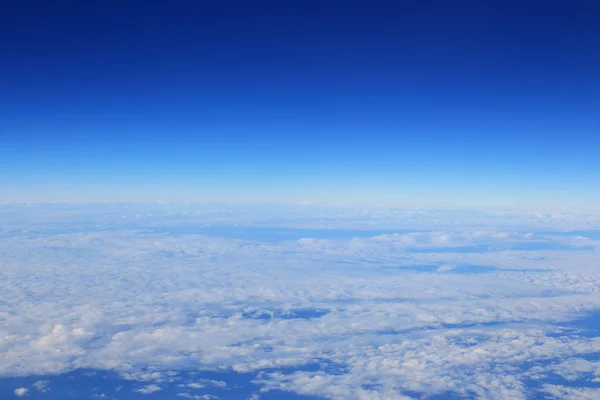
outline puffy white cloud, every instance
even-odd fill
[[[189,370],[232,371],[251,374],[264,391],[281,390],[330,398],[385,399],[411,398],[410,393],[434,394],[450,392],[471,398],[522,399],[528,391],[523,377],[544,378],[550,371],[569,379],[596,379],[598,366],[584,357],[600,350],[600,337],[584,334],[585,327],[570,324],[600,307],[599,253],[588,247],[598,245],[593,239],[575,240],[539,232],[557,218],[545,217],[537,229],[531,217],[512,218],[522,225],[502,226],[493,219],[464,222],[465,216],[442,218],[441,214],[403,214],[392,221],[421,221],[419,226],[437,226],[426,218],[439,218],[447,229],[377,234],[356,232],[340,238],[323,238],[323,232],[313,232],[315,237],[277,241],[259,240],[260,224],[255,224],[254,240],[206,236],[193,232],[199,221],[178,215],[154,215],[132,225],[137,217],[127,217],[127,224],[101,214],[84,216],[99,226],[84,232],[55,232],[56,221],[26,232],[4,215],[0,257],[0,376],[55,374],[81,368],[116,370],[125,379],[149,383],[136,391],[149,394],[176,382],[183,386],[181,397],[209,396],[198,389],[228,390],[226,381],[195,378],[182,384],[177,372]],[[393,211],[369,215],[346,211],[345,216],[321,221],[317,218],[279,221],[279,226],[351,226],[374,219],[380,228]],[[474,246],[476,252],[439,251]],[[544,386],[545,392],[567,390],[558,386]],[[553,248],[554,244],[570,244],[572,248]],[[544,368],[530,366],[541,361],[549,365]],[[42,392],[47,386],[34,384]],[[176,233],[183,226],[186,234]]]
[[[214,387],[222,389],[227,388],[227,383],[223,381],[204,379],[202,379],[197,382],[188,383],[187,386],[191,388],[200,389],[208,387]]]
[[[33,386],[36,390],[43,393],[48,391],[50,390],[49,385],[49,381],[47,380],[39,380],[34,383]]]
[[[219,399],[219,397],[215,395],[207,394],[201,395],[185,393],[178,393],[177,396],[180,397],[196,400],[214,400]]]
[[[600,398],[600,388],[578,388],[556,385],[547,384],[543,386],[542,391],[547,393],[551,395],[556,399],[581,400],[596,400]]]
[[[144,387],[136,389],[135,392],[148,395],[162,390],[162,388],[154,384],[151,384]]]
[[[575,381],[581,379],[587,375],[590,375],[594,378],[591,380],[597,379],[600,375],[600,361],[591,361],[580,358],[569,358],[569,359],[551,366],[551,371],[561,376],[570,381]]]
[[[14,390],[14,394],[19,397],[23,397],[28,395],[29,389],[25,388],[21,387],[23,388],[18,388]]]

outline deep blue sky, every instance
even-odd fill
[[[594,203],[600,199],[600,7],[597,1],[162,1],[79,1],[6,1],[0,13],[0,201],[163,200],[400,201],[483,204],[549,201]]]

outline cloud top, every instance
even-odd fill
[[[177,215],[148,217],[144,222],[118,225],[110,216],[88,213],[87,224],[74,230],[57,229],[65,222],[37,221],[26,231],[21,227],[22,216],[2,219],[0,299],[0,375],[4,377],[55,374],[81,369],[112,370],[128,381],[137,382],[134,390],[141,394],[166,393],[177,384],[180,396],[194,398],[226,397],[236,387],[224,377],[196,376],[184,381],[182,376],[189,371],[224,372],[245,376],[265,394],[277,390],[330,398],[386,399],[451,393],[472,398],[525,399],[535,381],[538,392],[548,396],[592,396],[594,388],[576,387],[579,381],[598,383],[600,367],[589,356],[600,352],[600,333],[590,321],[600,307],[599,241],[590,234],[574,235],[525,223],[500,230],[492,217],[487,223],[466,219],[452,229],[357,233],[318,232],[312,237],[289,240],[266,240],[176,231],[184,217]],[[37,392],[49,391],[50,383],[40,379],[31,386]],[[324,224],[322,215],[303,220],[302,226]],[[332,223],[338,226],[351,223],[341,217]],[[296,219],[279,221],[287,230]],[[31,390],[23,386],[15,395],[24,396]],[[371,221],[375,215],[361,215],[362,221]],[[103,230],[104,217],[112,221]],[[558,376],[565,382],[551,381]]]

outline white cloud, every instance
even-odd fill
[[[23,388],[14,389],[14,394],[19,397],[23,397],[28,395],[29,389],[21,387]]]
[[[493,222],[446,220],[441,225],[461,227],[419,232],[373,234],[324,239],[319,231],[311,238],[269,242],[167,232],[173,227],[205,226],[179,215],[152,215],[140,225],[120,225],[119,218],[83,215],[100,227],[88,232],[47,233],[59,223],[47,222],[15,235],[22,223],[0,221],[6,234],[0,243],[0,319],[0,376],[56,374],[82,368],[115,370],[125,379],[149,383],[136,391],[147,395],[177,382],[188,392],[181,397],[206,396],[191,389],[227,389],[226,381],[194,378],[184,383],[177,374],[183,370],[200,370],[249,372],[265,391],[277,389],[330,398],[384,399],[409,398],[408,393],[432,394],[451,392],[468,397],[520,399],[527,393],[523,376],[542,377],[551,371],[569,379],[596,379],[598,366],[584,357],[600,350],[600,338],[578,334],[571,322],[600,307],[599,253],[588,250],[510,250],[504,244],[559,242],[553,237],[539,233],[531,221],[502,229]],[[327,227],[354,226],[375,219],[383,227],[392,212],[366,215],[349,211],[342,217],[326,220]],[[438,251],[440,247],[497,246],[501,251],[460,253]],[[279,225],[318,226],[320,219],[283,222]],[[401,217],[425,226],[433,214],[414,218],[407,214]],[[529,366],[537,361],[550,365],[544,370]],[[461,273],[460,265],[474,266],[468,274]],[[497,269],[477,274],[477,266]],[[591,239],[568,244],[595,245]],[[546,385],[544,390],[564,390]],[[47,386],[33,384],[41,392]]]
[[[47,380],[41,380],[37,381],[32,385],[37,391],[42,392],[46,392],[50,390],[49,385],[49,381]]]
[[[551,366],[550,369],[555,373],[570,381],[575,381],[581,379],[587,375],[591,375],[593,379],[600,377],[600,361],[591,361],[580,358],[570,358],[562,362]]]
[[[227,388],[227,383],[223,381],[204,379],[201,380],[197,382],[188,383],[187,386],[192,388],[199,389],[205,388],[208,387],[214,387],[222,389]]]
[[[438,268],[437,271],[438,272],[448,272],[453,271],[456,267],[452,265],[448,264],[444,264]]]
[[[215,395],[207,394],[202,395],[185,393],[178,393],[177,396],[180,397],[196,400],[214,400],[219,399],[219,397]]]
[[[543,386],[542,391],[554,396],[555,399],[580,400],[596,400],[600,398],[600,388],[577,388],[555,385],[548,384]]]
[[[135,392],[137,392],[143,394],[151,394],[162,390],[162,388],[154,384],[151,384],[144,387],[136,389]]]

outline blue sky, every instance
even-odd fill
[[[177,2],[173,3],[111,2],[96,3],[69,1],[32,7],[17,2],[4,9],[0,21],[0,41],[3,51],[0,75],[4,77],[0,97],[0,202],[131,200],[136,201],[185,201],[378,202],[449,205],[593,205],[598,201],[600,112],[600,57],[598,52],[600,7],[594,2],[311,2]]]

